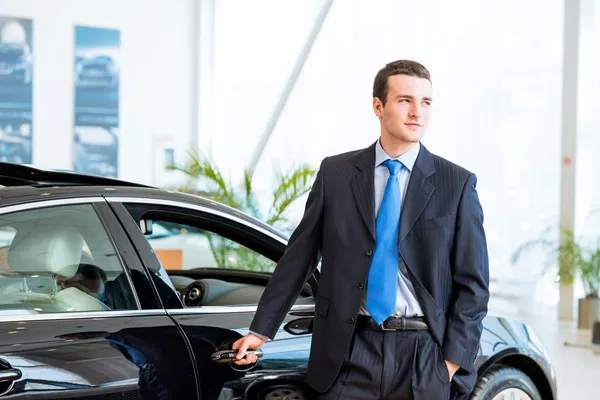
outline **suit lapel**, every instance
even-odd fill
[[[406,194],[404,198],[400,221],[400,225],[398,242],[400,243],[410,231],[416,221],[422,213],[435,190],[435,186],[426,179],[435,173],[435,169],[433,155],[422,145],[410,177]]]
[[[352,179],[351,185],[354,198],[359,211],[370,234],[375,238],[374,187],[374,183],[375,143],[357,154],[355,165],[357,169]]]

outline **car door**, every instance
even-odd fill
[[[166,308],[183,329],[193,349],[199,374],[202,399],[215,399],[221,396],[239,396],[241,378],[247,376],[246,372],[228,365],[216,364],[209,358],[215,349],[233,341],[247,333],[261,295],[279,258],[285,249],[285,241],[273,233],[231,213],[192,204],[167,200],[121,198],[108,200],[140,251],[144,263],[158,275],[166,268],[171,280],[185,303],[183,308]],[[264,356],[251,370],[254,383],[261,383],[252,390],[284,382],[300,382],[307,363],[310,347],[310,328],[315,302],[311,288],[308,284],[287,317],[273,341],[268,341],[262,348]],[[274,379],[273,374],[281,376],[280,380]],[[270,374],[269,380],[262,380]]]
[[[191,354],[178,327],[166,313],[130,241],[103,197],[88,197],[33,202],[0,208],[0,353],[0,398],[55,399],[71,398],[96,399],[199,398]]]

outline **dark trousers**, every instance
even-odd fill
[[[450,385],[448,371],[444,361],[440,346],[435,342],[428,331],[386,331],[364,328],[358,328],[354,335],[350,348],[338,376],[330,389],[318,398],[323,400],[341,399],[346,400],[358,399],[363,400],[375,399],[396,400],[448,400],[450,396]]]

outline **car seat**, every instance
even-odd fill
[[[77,271],[81,260],[84,241],[79,231],[75,227],[41,223],[37,222],[19,228],[8,250],[7,264],[10,270],[20,275],[22,280],[18,291],[12,290],[5,292],[2,298],[2,304],[47,304],[47,308],[41,307],[43,311],[51,312],[56,311],[99,311],[107,309],[105,305],[92,296],[76,288],[71,287],[60,291],[58,285],[54,284],[54,289],[49,293],[41,293],[31,290],[28,286],[28,276],[35,275],[53,277],[57,275],[67,279],[73,277]]]

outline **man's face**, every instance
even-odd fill
[[[374,98],[373,105],[375,113],[382,123],[382,135],[388,135],[402,142],[413,143],[420,141],[425,133],[430,115],[432,100],[432,87],[429,80],[405,75],[395,75],[388,78],[388,92],[385,107],[378,98]]]

